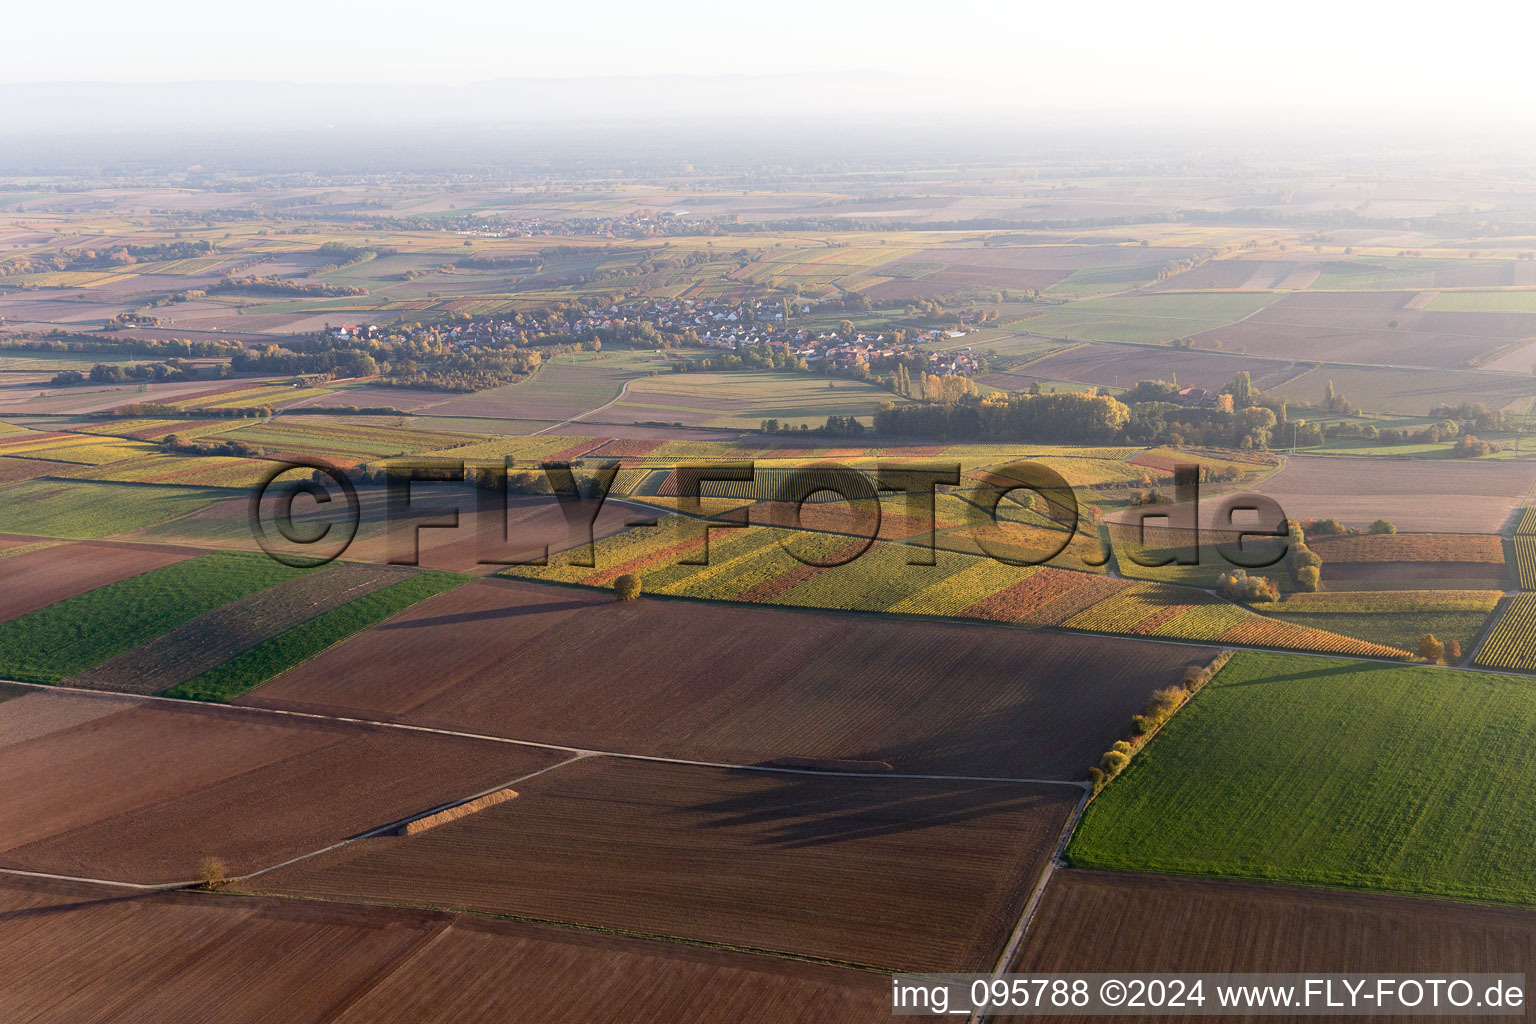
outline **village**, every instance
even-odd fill
[[[557,335],[579,341],[589,337],[598,342],[618,335],[637,342],[654,335],[658,346],[698,346],[739,355],[754,348],[798,358],[809,369],[849,370],[886,361],[924,359],[927,373],[971,376],[982,371],[982,363],[968,346],[936,351],[925,347],[939,341],[952,342],[967,335],[967,313],[958,314],[962,329],[896,327],[867,331],[852,328],[851,320],[828,326],[836,308],[817,316],[817,301],[797,298],[793,307],[777,299],[738,300],[643,299],[572,314],[567,310],[536,310],[505,317],[468,318],[434,326],[415,326],[404,336],[410,340],[434,340],[462,348],[490,348],[533,345]],[[381,325],[347,325],[327,329],[337,341],[349,338],[381,339],[400,332]],[[808,320],[823,326],[795,326],[795,320]]]

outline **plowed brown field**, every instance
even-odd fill
[[[788,756],[886,761],[904,772],[1076,779],[1122,732],[1153,691],[1174,681],[1186,665],[1210,661],[1213,649],[929,621],[649,599],[618,603],[601,593],[499,580],[470,584],[429,600],[241,697],[240,703],[406,721],[569,746],[738,763]]]
[[[422,1024],[463,1020],[537,1021],[543,1024],[632,1024],[643,1021],[730,1021],[742,1024],[872,1024],[889,1020],[889,980],[866,972],[535,925],[430,912],[176,893],[136,894],[97,887],[11,878],[0,880],[0,957],[6,964],[5,984],[0,986],[0,1019],[8,1021],[129,1021],[314,1024]]]
[[[267,867],[412,814],[501,785],[558,760],[557,754],[518,746],[427,734],[259,715],[225,708],[138,702],[104,694],[98,698],[58,695],[71,703],[91,699],[119,702],[125,709],[85,720],[74,709],[59,719],[61,727],[0,748],[0,866],[53,873],[153,883],[193,879],[204,856],[220,856],[236,874]],[[33,699],[56,696],[40,692],[0,704],[0,737],[12,712],[35,724],[39,711]]]
[[[907,969],[982,970],[992,964],[1079,793],[1073,787],[877,778],[823,777],[590,758],[539,776],[519,786],[519,798],[413,837],[366,840],[252,880],[249,886],[268,892],[392,902],[520,915]]]
[[[1225,882],[1068,870],[1055,873],[1012,970],[1079,972],[1391,972],[1395,971],[1530,972],[1536,964],[1536,912],[1420,899]]]

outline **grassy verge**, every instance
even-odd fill
[[[428,598],[462,584],[466,577],[446,572],[424,572],[322,614],[265,641],[230,660],[166,692],[166,696],[214,702],[228,701],[318,654],[324,650]]]
[[[1302,627],[1319,629],[1416,652],[1423,634],[1432,634],[1441,641],[1454,640],[1459,642],[1464,652],[1470,652],[1473,639],[1478,636],[1490,613],[1479,611],[1454,611],[1424,612],[1401,613],[1375,612],[1353,613],[1341,612],[1319,613],[1271,613],[1271,617]]]
[[[1536,694],[1528,680],[1494,674],[1243,652],[1168,725],[1089,808],[1066,853],[1074,866],[1271,880],[1536,905],[1536,764],[1527,754],[1529,738],[1536,730]]]
[[[152,639],[215,608],[290,579],[303,571],[284,566],[262,554],[218,553],[172,564],[73,597],[0,624],[0,676],[31,682],[56,683]]]
[[[96,539],[126,533],[168,522],[238,494],[229,490],[130,483],[106,483],[86,481],[42,479],[7,485],[0,507],[0,532],[78,539]]]

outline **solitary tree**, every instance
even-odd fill
[[[206,889],[216,889],[226,884],[228,877],[227,865],[218,857],[207,857],[201,862],[199,874],[202,887]]]
[[[1398,528],[1389,520],[1382,518],[1372,523],[1368,529],[1368,533],[1373,534],[1386,535],[1395,534]]]

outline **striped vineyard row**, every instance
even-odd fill
[[[834,561],[858,554],[864,543],[841,535],[820,535],[771,527],[711,530],[708,565],[679,565],[679,559],[703,557],[703,525],[671,515],[655,527],[628,531],[598,542],[595,567],[576,566],[557,556],[548,568],[514,567],[506,574],[602,587],[623,573],[639,573],[645,593],[793,607],[972,619],[1008,624],[1208,643],[1226,643],[1384,658],[1405,658],[1406,651],[1268,618],[1195,589],[1051,567],[1007,565],[989,558],[940,549],[932,553],[933,565],[910,565],[919,547],[878,541],[847,564],[824,567],[795,558],[788,549],[814,548],[815,561]]]
[[[1473,662],[1479,666],[1530,671],[1536,671],[1536,593],[1523,593],[1514,597],[1506,611],[1496,624]]]

